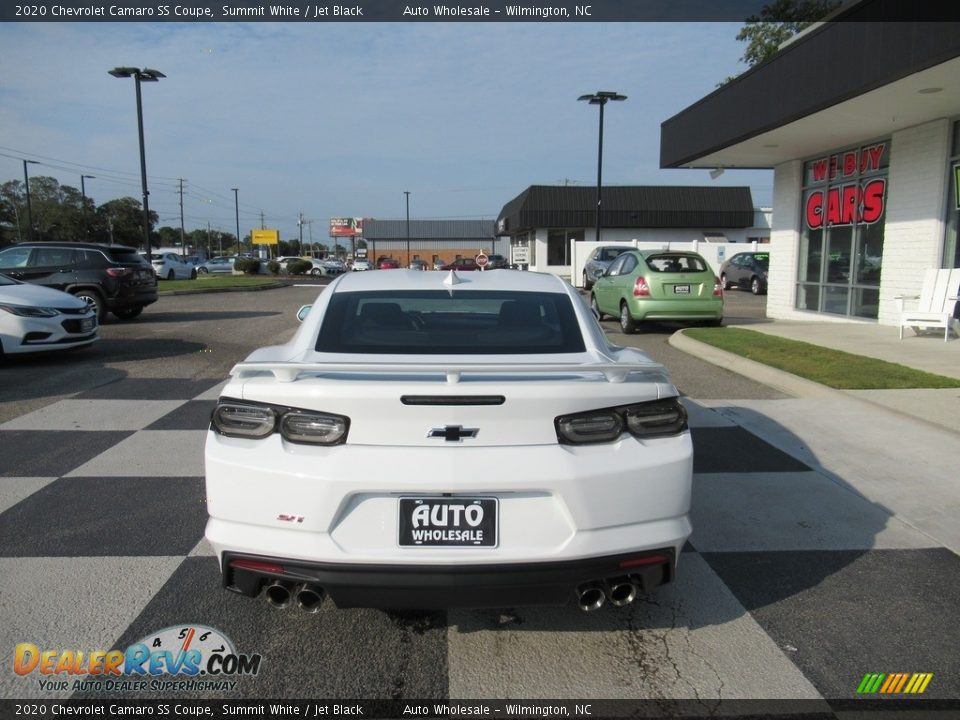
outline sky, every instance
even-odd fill
[[[743,72],[743,44],[735,40],[740,23],[247,23],[45,23],[0,24],[0,182],[23,179],[23,158],[41,162],[29,167],[30,176],[47,175],[79,189],[84,174],[87,194],[98,204],[122,196],[141,198],[134,80],[107,75],[114,66],[151,67],[168,77],[141,85],[150,208],[161,216],[159,225],[180,226],[179,179],[183,179],[185,229],[208,227],[235,232],[234,186],[238,189],[241,235],[264,222],[286,239],[298,237],[301,212],[304,240],[326,241],[330,216],[404,219],[409,190],[411,219],[496,218],[504,204],[533,184],[596,184],[598,110],[576,97],[600,90],[614,90],[629,99],[605,106],[603,185],[749,185],[756,206],[770,206],[773,182],[771,171],[729,170],[713,181],[706,170],[659,169],[660,124],[713,90],[721,79]]]

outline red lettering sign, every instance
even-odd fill
[[[818,229],[823,227],[844,226],[859,224],[873,224],[883,216],[884,211],[886,179],[877,178],[868,181],[861,185],[854,183],[811,192],[808,196],[805,205],[805,219],[808,229]]]

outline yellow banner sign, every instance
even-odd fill
[[[279,231],[276,229],[253,229],[251,232],[251,238],[252,244],[263,245],[278,245],[279,241]]]

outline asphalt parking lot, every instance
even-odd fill
[[[677,582],[625,608],[585,614],[574,607],[409,613],[335,609],[328,603],[314,615],[228,594],[220,588],[216,560],[202,539],[205,517],[202,452],[209,412],[231,366],[256,347],[285,341],[296,328],[296,309],[318,295],[316,286],[251,292],[163,297],[134,322],[107,321],[94,348],[63,356],[11,360],[0,366],[0,567],[4,580],[0,606],[0,643],[5,659],[0,691],[7,698],[63,698],[77,691],[44,689],[34,677],[10,672],[14,645],[28,641],[42,648],[119,649],[171,627],[213,627],[232,640],[238,651],[263,656],[258,675],[238,678],[235,687],[171,693],[178,698],[455,698],[852,699],[867,672],[930,672],[927,698],[960,698],[958,664],[960,563],[956,554],[897,514],[883,499],[857,492],[855,471],[826,449],[815,403],[786,396],[673,349],[665,342],[675,327],[655,325],[642,334],[623,336],[614,321],[603,322],[613,341],[639,346],[667,365],[689,408],[695,447],[694,534],[681,559]],[[762,322],[765,297],[728,292],[728,322]],[[871,444],[849,422],[848,450],[865,457]],[[878,430],[907,437],[912,428],[877,417]],[[842,427],[848,409],[835,405],[828,411]],[[143,697],[121,688],[101,695]],[[886,459],[879,456],[866,472],[877,472]]]

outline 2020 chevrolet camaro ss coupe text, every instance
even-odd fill
[[[585,610],[624,604],[672,579],[681,548],[690,534],[692,444],[683,407],[665,369],[638,350],[611,346],[592,313],[569,284],[550,274],[508,271],[458,274],[399,270],[388,273],[349,273],[333,281],[313,306],[301,310],[302,325],[290,343],[259,349],[235,366],[213,413],[205,451],[209,519],[205,535],[219,555],[225,588],[254,598],[264,592],[270,604],[316,610],[327,596],[339,607],[434,608],[578,604]]]

